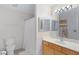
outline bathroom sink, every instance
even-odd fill
[[[57,43],[62,44],[66,44],[65,40],[61,38],[58,39],[54,41]]]
[[[61,44],[65,44],[65,42],[60,40],[58,40],[54,42]]]

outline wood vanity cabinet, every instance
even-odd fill
[[[74,51],[70,49],[63,47],[60,46],[46,41],[43,41],[42,44],[43,55],[79,55],[79,52]]]
[[[62,51],[62,52],[68,55],[79,55],[79,52],[74,51],[70,49],[64,48],[63,46]]]
[[[62,51],[60,46],[59,46],[55,44],[53,44],[48,42],[50,48],[54,50],[54,55],[63,55],[65,54],[60,51]]]
[[[48,42],[44,41],[43,42],[43,46],[42,44],[43,48],[42,46],[43,54],[46,55],[53,55],[54,54],[54,50],[50,48],[48,44],[50,44]]]

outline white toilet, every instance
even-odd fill
[[[15,40],[11,38],[12,39],[7,39],[5,43],[7,44],[5,44],[6,46],[7,55],[14,55],[15,45]]]

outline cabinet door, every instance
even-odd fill
[[[59,51],[55,50],[54,49],[54,54],[57,55],[65,55],[65,54]]]
[[[49,50],[48,52],[49,48],[49,47],[45,45],[43,45],[43,53],[44,55],[48,55],[49,54]]]
[[[51,48],[45,45],[43,45],[43,54],[46,55],[54,55],[54,50]]]
[[[49,51],[48,55],[54,55],[54,49],[53,49],[49,47]]]
[[[62,48],[62,52],[68,55],[79,55],[79,52],[74,51],[66,48]]]

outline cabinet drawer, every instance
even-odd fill
[[[56,50],[61,51],[61,47],[55,44],[49,43],[49,47],[50,47]]]
[[[48,42],[47,41],[43,41],[42,43],[47,46],[48,46]]]
[[[68,55],[78,55],[79,53],[72,50],[66,48],[62,48],[62,52]]]

